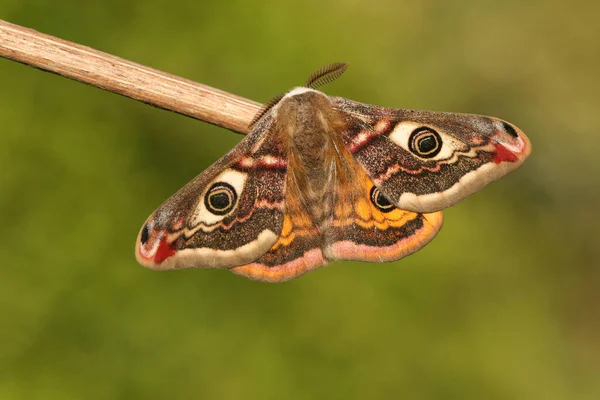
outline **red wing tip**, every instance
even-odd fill
[[[494,163],[499,164],[503,162],[517,163],[520,164],[528,157],[531,151],[531,144],[527,136],[518,128],[504,121],[498,120],[498,131],[497,131],[494,145],[495,151]]]
[[[503,145],[499,143],[494,143],[495,150],[494,163],[499,164],[503,162],[515,162],[519,160],[519,158],[516,154],[509,150]]]
[[[161,267],[164,261],[176,254],[176,242],[168,243],[166,233],[163,231],[158,231],[150,228],[148,224],[145,224],[140,231],[136,243],[136,248],[135,253],[136,259],[140,265],[147,268],[157,270],[166,269]]]

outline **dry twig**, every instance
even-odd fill
[[[0,20],[0,56],[94,86],[138,100],[151,105],[208,122],[243,134],[247,133],[249,123],[261,107],[259,103],[207,86],[162,72],[80,45]]]

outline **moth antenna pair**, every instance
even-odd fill
[[[320,68],[313,73],[311,75],[305,84],[304,87],[315,89],[328,83],[332,82],[341,76],[345,71],[347,67],[347,63],[338,62],[329,64]],[[268,101],[252,120],[248,126],[252,129],[256,123],[273,107],[283,98],[285,94],[279,94]]]

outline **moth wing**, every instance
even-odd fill
[[[387,108],[367,105],[342,98],[333,97],[332,102],[346,124],[343,139],[345,145],[376,185],[394,205],[400,208],[416,212],[431,212],[438,211],[455,204],[492,181],[517,168],[529,155],[531,147],[528,139],[519,129],[504,121],[495,118],[476,115]]]
[[[287,167],[286,157],[287,151],[274,122],[270,117],[266,117],[233,149],[186,185],[164,203],[147,219],[138,236],[136,246],[136,257],[139,263],[148,268],[161,270],[197,267],[229,268],[252,262],[268,251],[278,239],[284,220],[284,196]]]
[[[417,213],[399,209],[389,202],[378,190],[371,179],[348,153],[345,163],[346,173],[353,178],[339,180],[335,190],[336,196],[331,220],[327,230],[325,252],[327,258],[331,260],[352,260],[372,262],[382,262],[398,260],[415,252],[430,242],[441,228],[443,221],[442,212],[426,213]]]

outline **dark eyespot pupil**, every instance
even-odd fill
[[[419,127],[412,132],[409,138],[409,150],[416,155],[423,158],[433,158],[442,150],[442,140],[438,132],[428,127]]]
[[[509,134],[515,138],[518,138],[519,136],[514,127],[506,122],[503,122],[502,124],[505,131]]]
[[[235,189],[230,184],[223,182],[217,182],[210,187],[204,199],[204,203],[208,211],[216,215],[226,215],[234,208],[237,201],[237,195]]]
[[[216,209],[222,209],[227,208],[230,203],[230,198],[228,194],[224,192],[220,192],[220,193],[211,194],[209,200],[212,207]]]
[[[392,206],[392,205],[386,197],[380,192],[379,192],[377,196],[376,202],[380,207],[384,208]]]
[[[146,223],[142,230],[140,239],[142,244],[146,244],[148,242],[150,234],[148,223],[147,225]]]
[[[437,145],[437,141],[433,135],[428,135],[420,138],[418,140],[417,146],[422,153],[427,153],[435,149]]]

